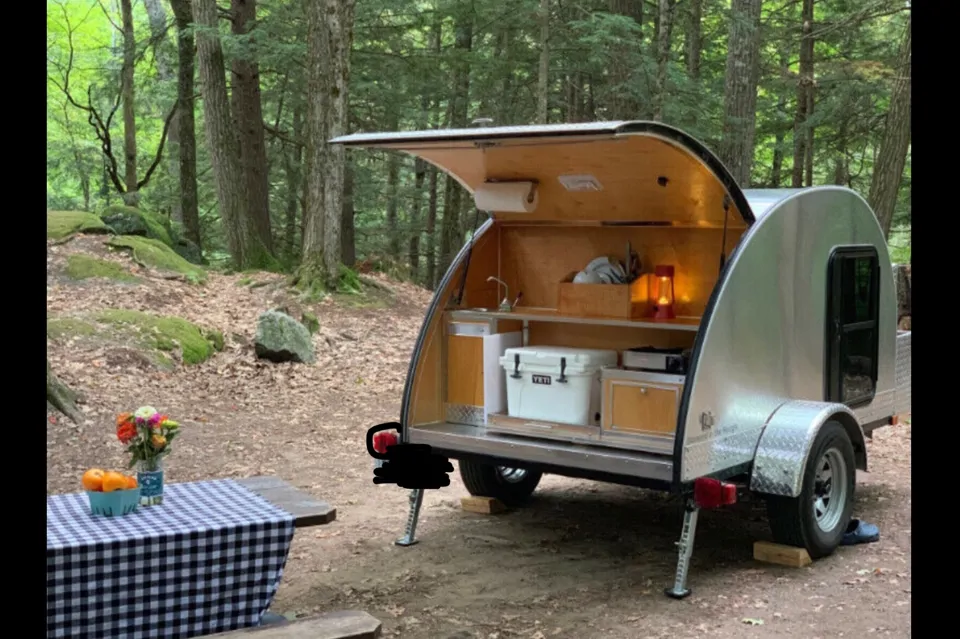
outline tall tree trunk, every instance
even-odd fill
[[[226,82],[223,52],[218,32],[218,17],[216,0],[192,0],[195,24],[202,28],[197,34],[197,53],[200,79],[202,87],[203,105],[207,142],[216,188],[218,204],[228,246],[235,268],[240,269],[247,267],[251,248],[249,244],[250,236],[243,207],[246,199],[246,185],[242,175],[239,159],[239,142],[232,128]]]
[[[400,155],[396,152],[389,152],[388,161],[386,197],[386,218],[388,230],[388,251],[391,261],[400,261],[400,231],[398,223],[398,192],[400,169]],[[392,127],[388,130],[395,130],[397,127]]]
[[[307,93],[309,97],[306,115],[307,143],[307,170],[304,219],[303,258],[300,275],[301,280],[319,279],[329,287],[338,280],[342,259],[341,228],[343,214],[345,151],[341,145],[329,145],[328,140],[345,132],[347,128],[348,84],[350,64],[350,51],[353,35],[354,0],[319,0],[307,3]]]
[[[427,168],[426,162],[419,157],[415,161],[415,175],[414,192],[410,215],[412,230],[409,242],[408,261],[409,259],[410,275],[412,281],[419,282],[420,258],[421,213],[423,198],[424,185]]]
[[[504,126],[511,124],[508,114],[512,105],[509,96],[513,93],[514,81],[513,65],[508,63],[508,69],[503,73],[499,99],[495,100],[495,125]],[[513,60],[513,39],[514,29],[508,24],[503,26],[500,34],[501,42],[500,47],[502,59],[508,61]],[[436,25],[434,29],[435,45],[434,51],[439,57],[440,51],[439,46],[440,26]]]
[[[429,189],[428,208],[426,226],[426,264],[424,282],[428,289],[433,290],[437,283],[437,257],[436,234],[436,224],[438,209],[438,171],[432,165],[429,169]]]
[[[792,177],[792,184],[794,188],[802,187],[804,182],[804,172],[808,154],[812,155],[812,148],[808,148],[809,139],[806,132],[809,117],[814,78],[814,63],[813,59],[814,47],[813,30],[814,0],[802,0],[802,34],[799,60],[800,72],[797,88],[797,101],[794,125],[794,147]]]
[[[177,80],[178,110],[176,115],[178,142],[178,171],[180,191],[180,210],[186,237],[201,248],[197,184],[194,80],[196,51],[193,34],[190,28],[192,21],[192,12],[190,0],[169,0],[176,19],[178,41],[178,76]]]
[[[543,124],[548,123],[549,95],[549,25],[550,11],[549,0],[540,0],[540,5],[538,18],[540,25],[540,48],[538,82],[538,99],[537,122]]]
[[[132,0],[120,0],[123,42],[123,60],[121,72],[122,115],[124,130],[124,154],[125,164],[124,181],[125,191],[123,195],[126,205],[134,206],[138,204],[137,148],[136,137],[134,71],[136,52],[136,46],[132,7]]]
[[[467,124],[470,77],[470,65],[466,57],[472,48],[473,32],[473,1],[469,0],[469,15],[459,15],[455,35],[455,47],[458,51],[459,58],[454,69],[454,92],[449,104],[448,112],[450,124],[453,128],[464,128]],[[462,188],[453,177],[447,176],[445,187],[443,216],[441,234],[439,271],[443,274],[450,265],[455,253],[462,243],[460,216]]]
[[[143,0],[148,16],[151,35],[154,42],[154,57],[156,64],[158,78],[164,85],[173,82],[175,64],[166,34],[167,26],[167,16],[162,0]],[[174,115],[168,130],[166,142],[166,147],[168,151],[165,161],[170,175],[174,183],[179,186],[179,177],[180,169],[178,147],[179,149],[179,115],[180,108],[178,103],[177,111]],[[171,203],[171,218],[176,222],[183,225],[182,201],[178,196]]]
[[[633,19],[639,31],[636,42],[624,42],[616,46],[612,56],[610,75],[610,83],[615,95],[610,101],[609,107],[612,118],[628,120],[643,117],[645,109],[643,104],[628,87],[635,71],[630,58],[638,55],[642,56],[642,48],[643,42],[641,29],[643,22],[643,8],[644,0],[608,0],[608,8],[611,13]],[[589,111],[593,120],[595,111],[591,103]],[[594,83],[592,78],[590,98],[592,103]]]
[[[284,250],[291,259],[298,254],[298,246],[295,241],[297,229],[298,212],[300,207],[300,198],[302,178],[302,146],[298,144],[291,144],[289,151],[285,148],[283,153],[284,169],[287,185],[284,226]],[[302,130],[303,108],[298,104],[293,108],[292,121],[292,134],[293,140],[302,140]]]
[[[739,185],[749,187],[754,154],[757,90],[759,78],[760,46],[759,30],[761,10],[761,0],[732,0],[730,27],[725,77],[723,141],[721,147],[721,158]]]
[[[850,99],[844,99],[840,105],[839,114],[839,121],[837,127],[837,137],[835,147],[834,172],[833,183],[842,186],[849,186],[849,170],[847,153],[849,133],[849,124],[850,116],[847,114],[850,107]]]
[[[341,229],[342,263],[348,267],[354,267],[356,263],[355,214],[354,196],[355,188],[355,174],[352,153],[347,151],[345,160],[344,181]]]
[[[890,100],[890,107],[886,117],[884,131],[873,173],[869,196],[869,201],[877,216],[885,236],[889,236],[911,136],[911,16],[908,21],[898,57],[897,68]]]
[[[701,62],[703,45],[702,28],[702,0],[687,0],[688,4],[687,19],[687,26],[685,34],[685,63],[687,72],[690,78],[696,80],[700,79]]]
[[[438,192],[439,188],[438,171],[432,164],[428,168],[428,199],[427,218],[425,228],[426,243],[425,250],[426,256],[425,270],[423,282],[428,289],[433,290],[436,284],[437,259],[436,225],[438,210]],[[435,59],[440,59],[443,29],[442,16],[437,12],[432,29],[432,46]],[[507,100],[500,100],[499,105],[497,122],[504,125],[506,121],[504,116]],[[504,96],[509,95],[510,80],[512,74],[507,74],[504,81]],[[431,128],[437,128],[439,115],[435,113],[431,118]],[[510,51],[505,44],[504,51]]]
[[[671,45],[673,20],[672,16],[675,0],[658,0],[658,6],[659,26],[657,42],[657,71],[653,119],[662,122],[663,118],[667,87],[667,76]]]
[[[777,122],[775,136],[775,143],[771,171],[771,188],[780,188],[783,177],[784,148],[786,136],[786,129],[783,124],[787,117],[787,100],[785,90],[781,90],[778,97],[777,108]],[[789,56],[787,51],[781,49],[779,59],[781,80],[786,80],[789,76]]]
[[[247,189],[246,210],[252,221],[260,242],[269,253],[274,253],[269,202],[269,180],[264,132],[260,85],[259,66],[256,60],[255,28],[257,7],[256,0],[230,0],[232,17],[231,24],[232,35],[240,37],[249,36],[247,52],[234,58],[232,62],[232,79],[231,106],[237,134],[239,139],[241,169]]]
[[[815,84],[811,84],[808,88],[807,95],[807,125],[804,131],[805,135],[804,174],[804,185],[809,188],[813,183],[813,178],[815,127],[813,125],[813,117],[815,109],[815,100],[816,88]]]

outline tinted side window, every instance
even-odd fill
[[[865,256],[863,257],[850,257],[842,259],[841,292],[842,324],[850,324],[869,321],[877,315],[872,291],[874,280],[874,272],[877,260],[873,257]]]
[[[834,252],[829,267],[827,370],[827,399],[853,406],[870,402],[876,391],[879,333],[879,279],[878,258],[875,249],[860,247],[842,247]]]

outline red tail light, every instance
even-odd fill
[[[373,435],[373,446],[376,451],[381,454],[387,454],[387,447],[398,444],[399,440],[397,434],[390,432],[379,432]]]
[[[701,508],[707,509],[736,503],[737,497],[737,486],[734,484],[724,483],[719,480],[710,478],[699,478],[694,481],[694,501]]]

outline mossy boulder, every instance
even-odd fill
[[[93,278],[101,278],[124,282],[138,282],[137,278],[119,264],[81,254],[68,255],[66,271],[67,276],[75,280],[83,280]]]
[[[47,211],[47,238],[52,239],[60,239],[76,233],[103,234],[111,233],[111,229],[98,217],[91,213],[79,211]]]
[[[172,233],[174,243],[173,248],[179,255],[189,262],[196,265],[200,265],[204,264],[204,258],[201,249],[193,242],[185,237],[179,236],[175,233]]]
[[[108,245],[114,248],[130,250],[135,260],[146,267],[182,274],[189,281],[198,283],[206,280],[206,273],[202,268],[187,261],[168,246],[162,242],[154,239],[136,236],[116,236],[107,241]]]
[[[313,364],[316,360],[315,351],[310,332],[305,326],[292,317],[282,312],[275,310],[270,310],[261,314],[258,321],[255,339],[255,351],[258,357],[264,359],[275,362],[295,362]]]
[[[142,345],[161,351],[169,352],[179,350],[183,363],[188,365],[200,363],[210,358],[217,350],[215,344],[207,338],[202,328],[182,318],[166,316],[159,316],[143,312],[123,309],[108,309],[98,313],[94,318],[99,322],[123,330],[129,330],[135,332]]]
[[[118,205],[108,207],[101,212],[100,217],[103,222],[119,235],[126,235],[139,236],[159,240],[169,247],[173,248],[174,242],[168,229],[160,217],[148,212],[133,207]]]

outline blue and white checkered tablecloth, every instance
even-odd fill
[[[258,625],[278,589],[294,532],[294,517],[233,480],[217,480],[166,485],[163,503],[120,517],[92,516],[85,493],[49,496],[47,500],[47,636],[79,638],[127,637],[132,639],[185,638]]]

